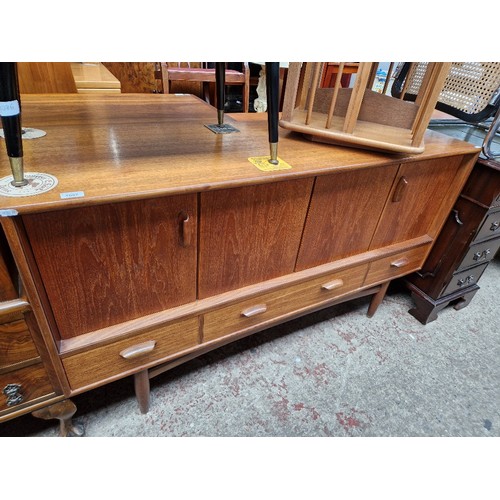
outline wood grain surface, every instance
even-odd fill
[[[192,244],[185,246],[181,240],[179,213],[189,214],[191,223],[189,230],[196,234],[197,212],[195,195],[181,195],[173,197],[81,208],[72,210],[28,215],[24,217],[25,226],[62,339],[67,338],[189,302],[196,299],[196,237],[191,238]]]
[[[203,193],[201,197],[200,228],[199,272],[198,295],[200,299],[293,272],[312,187],[312,178]]]
[[[310,142],[299,134],[280,129],[278,156],[292,166],[291,170],[262,172],[249,162],[248,157],[269,155],[266,116],[246,119],[243,113],[225,118],[241,132],[229,134],[213,134],[204,124],[218,123],[214,108],[193,96],[185,95],[140,94],[96,95],[75,94],[71,95],[27,95],[22,99],[23,125],[45,130],[47,135],[39,139],[23,142],[25,172],[45,172],[58,177],[59,184],[47,193],[31,197],[12,198],[0,197],[0,208],[13,208],[21,213],[59,209],[63,207],[88,205],[126,199],[148,198],[185,192],[195,192],[325,174],[371,166],[404,163],[416,159],[479,152],[476,147],[435,132],[427,132],[425,152],[421,155],[401,155],[378,153]],[[7,156],[0,155],[0,176],[12,175]],[[81,198],[61,199],[61,193],[82,193]]]
[[[374,232],[398,168],[397,164],[385,167],[353,172],[343,172],[317,178],[308,214],[300,249],[296,270],[301,270],[323,264],[368,250]]]

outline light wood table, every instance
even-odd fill
[[[121,83],[103,64],[99,63],[74,62],[75,63],[71,63],[71,68],[75,81],[78,93],[121,93]]]

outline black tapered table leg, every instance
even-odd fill
[[[7,151],[13,176],[12,186],[20,187],[28,184],[24,177],[23,160],[22,134],[21,121],[21,109],[17,69],[17,64],[14,62],[2,62],[0,65],[0,113]]]
[[[224,116],[225,94],[225,62],[216,62],[215,74],[216,76],[216,91],[217,107],[218,125],[221,126],[224,124]]]
[[[267,102],[268,124],[268,130],[270,149],[270,157],[269,162],[275,165],[279,163],[277,158],[278,142],[279,101],[279,62],[266,62],[266,84]]]

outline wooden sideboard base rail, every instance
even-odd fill
[[[60,437],[79,437],[84,435],[84,431],[83,426],[74,424],[72,418],[78,408],[76,406],[71,400],[67,399],[62,401],[38,410],[32,412],[33,417],[44,419],[44,420],[57,419],[60,421]]]
[[[150,379],[155,377],[180,365],[218,348],[273,326],[267,323],[229,336],[208,344],[195,351],[174,360],[152,368],[142,370],[134,375],[134,384],[135,394],[142,414],[148,413],[150,401]],[[328,304],[323,304],[312,309],[300,311],[285,320],[288,321],[310,313],[348,301],[366,296],[373,295],[368,309],[367,316],[372,317],[385,296],[390,282],[386,282],[381,285],[375,286],[341,298]],[[275,324],[280,324],[284,321],[282,319]]]

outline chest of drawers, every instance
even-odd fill
[[[424,324],[437,319],[439,311],[452,304],[457,310],[467,306],[479,288],[478,281],[492,259],[500,247],[500,163],[492,160],[478,159],[434,246],[421,270],[406,279],[416,306],[408,312]]]

